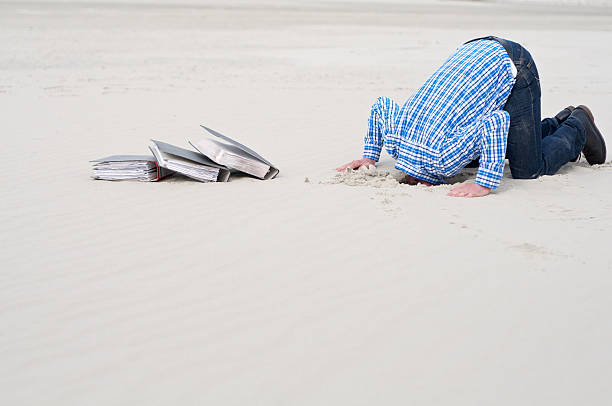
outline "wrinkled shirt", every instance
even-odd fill
[[[478,40],[460,46],[402,107],[389,98],[380,97],[372,107],[366,136],[363,157],[378,161],[384,144],[387,151],[397,162],[395,167],[416,178],[435,184],[444,183],[444,178],[453,176],[474,159],[481,158],[475,183],[493,189],[499,186],[503,173],[508,132],[510,123],[509,115],[503,108],[515,82],[514,65],[502,45],[492,40]]]

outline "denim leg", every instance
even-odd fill
[[[547,162],[547,168],[546,175],[551,175],[557,172],[564,164],[577,157],[583,149],[586,138],[585,130],[581,121],[575,117],[569,117],[551,134],[542,140],[542,147],[544,158]]]
[[[546,118],[541,121],[541,134],[542,138],[544,138],[550,135],[559,128],[559,123],[558,125],[556,119],[552,118]]]
[[[509,161],[512,177],[520,179],[532,179],[538,177],[546,172],[546,163],[543,158],[541,114],[540,109],[541,96],[538,78],[524,65],[519,68],[516,82],[504,108],[510,114],[510,126],[508,135],[506,155]]]
[[[522,179],[532,179],[544,175],[553,175],[566,163],[577,156],[581,151],[585,141],[584,128],[579,120],[574,117],[569,117],[561,126],[557,125],[554,119],[541,120],[541,93],[538,73],[535,63],[528,51],[521,47],[519,51],[513,47],[511,56],[518,70],[516,82],[504,108],[510,114],[510,125],[506,153],[513,178]]]

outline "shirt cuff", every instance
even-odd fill
[[[382,149],[381,147],[375,144],[365,144],[364,147],[363,154],[363,158],[368,158],[373,160],[376,162],[380,161],[379,160]]]
[[[503,174],[503,170],[505,162],[500,163],[491,163],[489,164],[481,162],[478,171],[475,181],[475,183],[481,186],[491,189],[496,189],[500,185]]]

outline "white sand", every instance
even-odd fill
[[[446,198],[450,186],[374,188],[318,183],[333,178],[332,168],[359,157],[370,105],[381,94],[405,100],[460,42],[492,32],[519,41],[532,51],[541,73],[544,114],[553,114],[568,104],[588,104],[612,146],[611,8],[447,2],[420,4],[350,2],[265,2],[122,4],[0,2],[0,95],[2,158],[0,309],[0,397],[5,405],[356,405],[604,405],[612,398],[611,291],[612,167],[570,163],[555,176],[529,181],[504,180],[501,189],[483,200]],[[88,160],[116,153],[144,153],[149,137],[183,145],[202,122],[248,144],[280,167],[282,176],[268,183],[242,177],[226,184],[202,184],[177,178],[155,184],[91,181]],[[390,170],[394,165],[386,154],[379,170]]]
[[[399,179],[404,177],[401,171],[395,170],[395,174],[392,171],[379,169],[373,165],[367,168],[364,166],[355,171],[348,167],[345,171],[335,173],[330,179],[319,181],[323,184],[342,184],[350,186],[366,186],[380,188],[394,188],[400,186]]]

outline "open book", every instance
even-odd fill
[[[100,180],[109,180],[113,181],[126,180],[149,181],[157,181],[173,173],[172,172],[159,166],[153,156],[149,155],[116,155],[98,159],[91,161],[93,164],[93,168],[92,178]]]
[[[188,141],[195,149],[215,162],[228,168],[254,176],[261,179],[272,179],[278,175],[279,170],[273,165],[254,151],[240,143],[213,130],[204,126],[200,126],[210,134],[219,139],[214,139],[203,137],[195,139],[188,139]]]
[[[149,147],[161,167],[177,172],[194,179],[203,182],[225,182],[228,180],[230,173],[229,169],[212,161],[205,156],[197,152],[188,150],[159,141],[151,140],[152,144]]]

